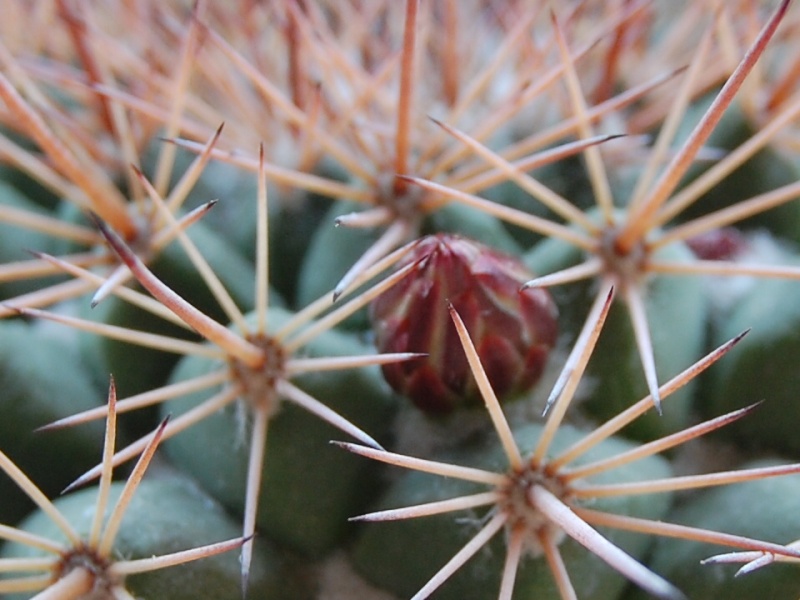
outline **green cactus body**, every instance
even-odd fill
[[[49,189],[34,177],[10,163],[0,160],[0,180],[2,184],[4,199],[6,193],[5,188],[24,196],[38,206],[48,211],[54,210],[61,200],[53,191]],[[33,147],[30,140],[10,130],[5,125],[0,125],[0,136],[8,138],[15,144],[27,149]]]
[[[216,503],[187,478],[170,472],[167,478],[148,478],[142,481],[129,505],[112,549],[113,557],[126,560],[158,556],[235,538],[240,535],[240,526]],[[147,600],[242,600],[241,573],[237,549],[220,555],[156,571],[130,575],[124,579],[124,587],[138,599]],[[247,599],[258,600],[286,598],[281,591],[292,587],[281,578],[281,562],[276,551],[263,539],[256,543],[255,555],[248,585]],[[58,499],[54,504],[83,539],[88,538],[98,491],[91,487]],[[45,513],[37,511],[25,519],[19,526],[24,531],[37,534],[59,543],[67,543],[61,531]],[[0,556],[6,558],[42,556],[41,550],[8,542]],[[118,498],[124,486],[120,483],[113,483],[110,496],[112,506]],[[92,595],[90,600],[112,600],[109,595]],[[10,596],[7,600],[20,600],[31,596],[19,594]]]
[[[330,446],[329,440],[342,437],[341,432],[295,405],[282,401],[279,412],[270,420],[260,496],[258,524],[271,538],[309,555],[319,555],[329,550],[348,530],[347,517],[362,508],[375,484],[372,467]],[[190,473],[214,496],[237,512],[241,512],[244,500],[249,445],[246,441],[247,405],[229,406],[165,443],[168,454],[180,467]],[[305,375],[296,379],[298,386],[380,440],[390,427],[395,401],[377,367]],[[339,356],[369,353],[372,349],[350,334],[332,331],[321,335],[304,348],[307,356]],[[184,380],[220,368],[220,363],[198,358],[185,358],[172,375],[172,382]],[[179,416],[203,399],[196,395],[182,398],[164,407],[163,412]],[[290,316],[288,312],[271,308],[267,317],[271,327],[277,327]]]
[[[494,379],[472,394],[472,407],[446,419],[395,420],[397,398],[380,375],[416,360],[342,371],[330,357],[376,354],[365,307],[336,322],[330,292],[380,253],[428,233],[464,235],[522,259],[536,277],[524,290],[547,286],[558,307],[560,337],[547,340],[560,354],[583,331],[548,401],[558,449],[582,435],[572,427],[619,417],[621,439],[610,439],[585,459],[627,448],[666,448],[671,462],[697,459],[692,412],[714,415],[738,444],[800,455],[800,269],[795,254],[780,263],[742,257],[734,235],[749,241],[761,233],[800,244],[798,0],[519,1],[461,0],[211,2],[120,0],[104,2],[0,0],[0,318],[0,419],[0,448],[51,497],[99,459],[102,435],[97,423],[32,434],[36,427],[80,412],[71,422],[103,416],[97,402],[112,373],[119,391],[120,438],[151,431],[160,413],[174,416],[161,432],[178,476],[192,476],[216,501],[199,496],[177,481],[144,482],[122,529],[119,553],[145,556],[256,531],[251,599],[326,598],[331,562],[342,560],[391,594],[413,595],[491,517],[475,512],[377,523],[347,522],[381,497],[380,507],[406,506],[475,491],[451,472],[449,478],[393,472],[413,463],[409,429],[425,420],[421,448],[455,448],[448,457],[462,465],[504,465],[499,447],[471,439],[491,395],[505,395]],[[78,313],[89,321],[194,340],[199,336],[110,296],[91,310],[85,283],[27,270],[27,248],[75,260],[100,277],[138,256],[155,274],[137,269],[151,296],[211,342],[165,353],[106,338],[62,328]],[[701,495],[695,509],[689,485],[714,485],[728,475],[709,472],[692,481],[658,481],[688,501],[678,518],[725,530],[735,529],[774,541],[798,540],[796,476]],[[798,598],[798,565],[776,565],[735,580],[733,567],[698,565],[713,549],[662,542],[652,567],[696,598]],[[496,599],[506,548],[536,529],[509,508],[511,498],[556,511],[535,493],[553,493],[529,469],[511,485],[491,490],[484,504],[515,518],[493,521],[502,531],[431,597]],[[238,600],[250,545],[225,557],[224,573],[208,562],[130,580],[132,592],[145,598]],[[152,196],[169,193],[182,212],[216,198],[219,204],[186,230],[238,307],[223,311],[175,240],[157,257],[150,240],[171,228]],[[603,522],[591,508],[660,520],[672,498],[652,493],[652,479],[668,472],[667,460],[650,458],[607,473],[615,481],[640,481],[640,496],[575,505],[572,516],[584,525]],[[558,546],[570,579],[581,599],[615,600],[631,592],[619,572],[566,536]],[[511,301],[503,306],[509,321],[477,341],[470,372],[500,370],[521,313]],[[552,571],[531,543],[513,586],[516,598],[558,598]],[[649,533],[601,532],[641,560],[652,536],[676,533],[667,525],[626,523]],[[28,498],[0,472],[0,523],[16,522],[32,505]],[[738,286],[740,272],[754,273],[752,290],[722,306],[707,292],[725,276]],[[300,388],[343,418],[353,423],[338,429],[303,409]],[[753,331],[716,366],[694,378],[741,339],[689,367],[702,354],[709,329],[715,346],[751,327]],[[9,306],[8,298],[66,280],[73,291]],[[539,395],[507,405],[510,420],[539,412]],[[206,386],[209,372],[218,386],[173,400],[170,382]],[[71,513],[90,513],[92,491],[63,500]],[[237,310],[265,313],[269,304],[269,328],[238,320]],[[364,460],[373,437],[387,446],[382,465]],[[314,308],[329,331],[305,345]],[[360,457],[328,444],[348,436],[359,437]],[[526,424],[515,431],[525,449],[539,436],[540,427]],[[518,361],[513,380],[527,382],[538,363]],[[141,392],[160,407],[133,410],[125,401]],[[642,577],[667,598],[679,595],[651,573]],[[681,387],[657,415],[658,388]],[[172,436],[177,418],[198,407],[186,430]],[[620,411],[649,393],[636,420]],[[715,169],[728,170],[704,190],[693,187]],[[260,489],[252,472],[266,444]],[[606,319],[606,292],[613,281],[616,303]],[[463,315],[465,324],[487,305],[475,302]],[[764,398],[761,408],[716,417]],[[290,317],[279,297],[301,316],[279,334]],[[755,137],[764,144],[737,167]],[[529,396],[525,385],[513,385],[507,397]],[[412,309],[408,327],[429,324]],[[239,321],[234,336],[215,324]],[[61,321],[33,328],[25,319]],[[503,299],[520,296],[518,286],[510,285]],[[85,210],[98,213],[103,223],[91,223]],[[220,516],[217,501],[235,517]]]
[[[219,200],[214,209],[204,216],[202,222],[204,228],[211,230],[229,246],[243,256],[248,256],[255,244],[256,230],[256,220],[252,218],[252,199],[256,197],[256,181],[251,174],[226,163],[212,160],[204,168],[182,205],[185,210],[191,210],[210,200]],[[179,152],[172,170],[173,176],[171,186],[175,186],[180,180],[179,176],[188,170],[196,156],[188,152]],[[156,172],[158,150],[163,150],[163,142],[152,143],[144,162],[146,173]]]
[[[503,223],[494,217],[476,208],[455,203],[446,203],[428,216],[424,228],[433,233],[438,232],[460,235],[500,251],[517,255],[520,248]]]
[[[404,598],[412,595],[476,533],[485,518],[481,513],[467,513],[462,518],[453,514],[366,525],[353,548],[353,559],[357,569],[366,579]],[[436,592],[436,599],[491,598],[497,595],[505,555],[503,535],[499,534]],[[625,586],[625,579],[573,540],[565,539],[560,547],[568,572],[574,574],[573,582],[579,598],[617,598]],[[482,487],[460,481],[411,472],[400,477],[379,500],[378,510],[420,504],[478,492]],[[523,557],[515,587],[515,598],[557,599],[561,598],[543,556]],[[665,517],[670,505],[670,496],[666,494],[598,501],[591,506],[595,509],[653,519]],[[504,456],[499,443],[493,439],[489,444],[484,437],[481,441],[469,443],[447,455],[445,462],[495,470],[504,464]],[[668,476],[671,468],[661,457],[652,457],[598,478],[597,482],[619,482]],[[603,531],[607,538],[635,557],[643,557],[649,545],[647,538],[637,534]],[[590,461],[615,454],[633,446],[630,442],[611,437],[581,459]],[[534,446],[541,432],[540,425],[526,425],[515,430],[515,437],[523,453]],[[582,438],[586,434],[570,426],[561,426],[551,450],[556,453]]]
[[[716,531],[721,531],[782,544],[788,543],[800,537],[800,513],[797,509],[797,500],[800,495],[800,477],[794,475],[744,483],[706,491],[680,504],[668,517],[674,522]],[[725,551],[718,546],[678,539],[662,538],[656,543],[649,564],[651,568],[674,583],[690,598],[734,598],[738,600],[796,600],[800,587],[800,571],[795,564],[774,564],[745,575],[733,577],[740,565],[721,564],[698,566],[700,561]],[[753,468],[785,463],[773,460],[760,460],[746,464],[742,468]],[[644,599],[644,594],[631,594],[630,600]]]
[[[336,227],[336,219],[341,216],[359,210],[362,205],[352,201],[340,201],[332,205],[317,227],[314,236],[308,243],[301,269],[297,277],[297,306],[305,306],[326,294],[330,293],[349,268],[378,238],[380,232],[371,229]],[[344,322],[352,328],[365,329],[369,326],[365,311],[361,311]]]
[[[750,332],[739,348],[707,374],[702,390],[703,394],[698,400],[702,411],[709,414],[741,407],[764,399],[761,408],[748,418],[725,429],[725,434],[733,436],[745,445],[766,447],[796,455],[800,452],[800,441],[797,424],[800,419],[800,374],[797,357],[800,350],[800,283],[789,280],[766,280],[752,285],[723,318],[719,318],[712,337],[717,340],[752,327]]]
[[[91,334],[83,334],[82,349],[103,385],[109,373],[113,373],[121,394],[128,396],[147,391],[164,384],[179,357],[165,352]],[[194,223],[188,231],[189,236],[199,249],[234,300],[244,310],[252,309],[254,273],[253,265],[224,240],[202,223]],[[182,297],[191,298],[193,305],[213,318],[225,320],[225,315],[179,244],[173,241],[151,265],[155,273]],[[94,308],[84,305],[88,318],[131,329],[155,332],[186,339],[197,339],[192,331],[166,322],[162,319],[111,296]],[[271,295],[277,305],[281,303],[279,295]],[[147,420],[146,428],[151,430],[153,423]]]
[[[0,264],[29,260],[33,257],[27,251],[51,252],[54,243],[52,237],[43,233],[7,223],[0,218]],[[29,215],[50,216],[50,212],[38,205],[34,201],[23,195],[6,181],[0,178],[0,205],[9,209],[22,212]],[[37,277],[32,279],[23,279],[7,281],[0,284],[0,298],[4,300],[12,297],[39,289],[48,283]],[[50,278],[50,284],[58,280],[55,278]]]
[[[335,227],[336,218],[358,210],[361,206],[354,202],[340,201],[331,207],[327,217],[321,222],[309,247],[298,282],[298,305],[306,305],[332,290],[348,269],[378,238],[378,231],[357,228]],[[423,227],[433,231],[459,234],[505,252],[514,252],[518,250],[518,246],[499,220],[473,208],[450,204],[446,204],[428,215]],[[357,320],[351,318],[348,322],[355,327],[365,328],[369,325],[364,318]]]
[[[708,312],[708,301],[700,278],[680,275],[663,275],[653,277],[647,282],[646,305],[656,365],[660,381],[665,381],[685,368],[686,356],[695,357],[702,355],[706,339]],[[587,371],[587,377],[594,378],[595,384],[585,405],[588,412],[600,420],[605,420],[620,412],[648,393],[629,316],[618,302],[612,309]],[[677,431],[689,423],[692,399],[697,382],[692,381],[672,396],[660,415],[654,410],[647,413],[625,430],[625,435],[642,440],[652,439],[660,435]],[[672,245],[659,253],[659,257],[680,261],[692,261],[692,254],[684,245]]]
[[[280,259],[271,261],[269,276],[270,282],[286,301],[288,306],[303,306],[302,302],[298,301],[299,275],[302,271],[306,256],[310,248],[315,246],[313,240],[321,234],[320,223],[324,223],[323,227],[333,226],[326,217],[330,209],[330,200],[316,195],[302,196],[291,198],[270,216],[269,254]],[[304,293],[310,297],[314,290]],[[326,293],[330,290],[321,290],[320,294]],[[348,232],[337,232],[344,235]]]
[[[35,429],[56,420],[96,406],[98,397],[93,382],[71,345],[56,337],[46,334],[42,328],[17,321],[1,321],[0,326],[0,442],[0,447],[49,494],[57,493],[85,470],[95,464],[101,448],[102,426],[95,424],[61,431],[34,433]],[[0,477],[0,522],[16,521],[31,508],[29,501],[7,477]]]
[[[709,307],[706,291],[700,277],[677,275],[655,275],[648,278],[646,284],[645,301],[657,372],[662,382],[685,368],[686,356],[700,356],[705,344]],[[593,384],[585,405],[588,412],[600,421],[610,418],[648,393],[629,315],[617,301],[610,313],[587,372]],[[691,383],[675,394],[661,416],[653,410],[626,429],[625,434],[638,439],[649,439],[665,433],[676,431],[688,423],[692,395],[695,384]],[[550,238],[535,247],[524,257],[525,264],[536,272],[548,273],[578,262],[582,254],[572,246]],[[554,298],[559,305],[561,326],[568,331],[576,331],[584,319],[584,312],[590,292],[588,283],[553,289]],[[692,252],[683,244],[672,244],[657,252],[657,258],[680,262],[693,261]]]
[[[800,166],[790,160],[777,149],[767,145],[706,192],[696,203],[680,214],[680,220],[688,220],[773,190],[796,181],[800,172]],[[725,151],[733,151],[744,143],[763,126],[755,123],[738,102],[734,103],[726,112],[721,122],[709,139],[708,144],[710,148]],[[790,202],[781,206],[746,219],[739,224],[745,229],[766,228],[773,233],[796,243],[800,242],[800,203]],[[707,169],[707,165],[693,167],[683,184],[688,186]],[[698,102],[690,111],[700,114],[705,110],[711,99],[705,99]]]

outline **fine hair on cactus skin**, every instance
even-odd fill
[[[256,252],[257,271],[255,325],[251,324],[239,310],[191,241],[181,231],[178,238],[235,326],[236,332],[215,321],[198,310],[159,280],[113,230],[97,217],[96,224],[114,251],[142,285],[166,308],[203,337],[210,345],[199,344],[64,316],[35,309],[17,309],[21,314],[48,319],[105,336],[117,337],[133,344],[157,348],[190,356],[197,355],[220,360],[219,369],[211,373],[121,400],[116,410],[125,412],[169,401],[191,391],[215,388],[224,384],[219,392],[164,426],[163,437],[168,439],[241,398],[252,421],[245,507],[244,530],[248,540],[243,547],[242,573],[245,583],[249,572],[258,503],[269,421],[279,410],[281,401],[288,400],[370,447],[381,448],[380,444],[361,429],[293,384],[291,380],[301,374],[349,369],[414,359],[421,355],[411,352],[322,358],[304,358],[297,352],[321,333],[335,326],[409,273],[425,258],[407,265],[333,310],[330,295],[326,295],[273,332],[268,334],[268,265],[267,190],[263,167],[259,179],[257,210],[259,227]],[[395,252],[360,275],[346,293],[368,281],[403,257],[410,246]],[[42,429],[60,428],[99,418],[102,411],[92,410],[51,424]],[[143,438],[116,453],[112,459],[115,465],[130,459],[142,450],[148,439]],[[154,189],[143,179],[143,184],[169,224],[175,220]],[[90,481],[102,473],[102,464],[79,478],[78,483]],[[58,264],[52,257],[42,257]]]
[[[49,539],[6,525],[0,525],[0,538],[43,550],[54,556],[45,558],[0,558],[0,572],[37,574],[33,576],[22,576],[0,579],[0,593],[42,592],[35,597],[65,600],[78,600],[89,595],[106,600],[129,600],[133,597],[125,587],[125,576],[158,570],[209,557],[241,547],[247,538],[239,538],[168,554],[138,559],[120,560],[115,556],[114,543],[126,511],[146,471],[163,436],[167,424],[166,419],[147,440],[138,461],[127,479],[123,490],[108,514],[116,434],[116,389],[112,378],[109,389],[103,457],[91,529],[87,538],[83,539],[70,523],[26,475],[0,451],[0,467],[35,503],[56,525],[66,539],[66,543]],[[69,486],[65,492],[72,490],[76,486]]]
[[[618,528],[648,535],[675,537],[730,546],[783,557],[800,558],[796,549],[733,535],[590,509],[591,500],[617,496],[659,493],[724,485],[800,472],[800,464],[635,482],[593,484],[590,477],[673,448],[747,416],[757,405],[727,414],[611,457],[581,465],[570,464],[655,405],[654,397],[648,396],[554,457],[547,456],[576,390],[608,312],[613,293],[609,294],[591,310],[596,318],[588,321],[564,369],[567,375],[537,443],[527,457],[522,454],[459,315],[449,309],[508,462],[508,471],[504,473],[422,459],[344,442],[335,443],[356,454],[404,468],[486,485],[490,490],[460,497],[361,515],[354,520],[377,522],[423,517],[490,506],[479,532],[414,595],[414,600],[427,598],[470,560],[499,530],[506,529],[506,556],[498,599],[511,599],[516,576],[526,553],[545,557],[563,600],[577,597],[557,547],[568,535],[644,590],[660,598],[685,598],[681,592],[602,536],[594,527]],[[730,351],[744,334],[699,361],[659,389],[665,399]]]
[[[676,262],[660,259],[656,252],[669,245],[731,224],[795,199],[800,191],[800,184],[795,182],[661,232],[659,229],[700,198],[703,193],[767,143],[785,124],[800,115],[800,101],[787,106],[768,127],[755,135],[750,143],[726,157],[691,185],[675,194],[676,187],[760,57],[788,9],[789,0],[783,0],[699,122],[656,179],[657,169],[662,163],[691,96],[694,80],[701,71],[713,28],[709,29],[684,76],[684,82],[674,101],[649,160],[622,215],[616,210],[600,149],[592,146],[584,151],[589,175],[602,222],[598,223],[569,202],[469,136],[444,123],[439,123],[443,128],[508,176],[532,196],[576,228],[568,228],[554,221],[540,220],[530,227],[546,236],[558,238],[586,253],[587,258],[580,264],[527,282],[526,287],[559,285],[592,278],[598,281],[595,297],[602,298],[612,289],[622,296],[629,312],[648,389],[660,411],[659,387],[652,342],[645,309],[647,277],[654,274],[707,275],[742,275],[796,279],[800,278],[800,269],[793,266],[780,267],[713,261]],[[586,104],[559,23],[553,20],[567,76],[566,80],[582,139],[588,139],[592,134]],[[497,205],[475,196],[421,178],[410,178],[409,181],[466,205],[477,206],[498,217],[524,226],[517,210]],[[561,390],[558,384],[548,402],[549,406]]]

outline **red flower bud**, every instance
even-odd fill
[[[410,262],[428,256],[417,269],[375,300],[370,311],[378,349],[382,352],[423,352],[429,354],[427,358],[382,366],[384,375],[394,389],[410,398],[418,407],[427,412],[443,414],[459,406],[479,405],[482,401],[448,310],[448,302],[452,304],[466,325],[495,393],[501,399],[527,390],[538,380],[557,337],[557,309],[548,292],[541,289],[520,290],[522,284],[534,277],[517,259],[476,242],[453,235],[439,234],[422,239],[406,260]]]

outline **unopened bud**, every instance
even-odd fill
[[[406,260],[415,261],[427,256],[417,269],[374,301],[370,313],[380,352],[420,352],[428,354],[428,358],[383,366],[384,375],[394,389],[410,398],[418,407],[427,412],[444,414],[458,407],[482,403],[481,398],[448,310],[448,302],[453,305],[466,326],[496,395],[501,399],[526,391],[538,380],[557,337],[557,309],[548,292],[541,289],[520,290],[522,284],[535,276],[515,258],[478,243],[454,235],[441,234],[423,238]]]

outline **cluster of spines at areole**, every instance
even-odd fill
[[[556,6],[537,0],[465,0],[86,3],[52,0],[8,3],[0,30],[0,358],[3,377],[0,465],[5,474],[0,511],[0,596],[40,599],[398,597],[690,598],[800,593],[800,570],[767,565],[798,560],[798,451],[791,432],[800,412],[782,400],[795,390],[797,281],[800,61],[793,51],[800,17],[790,2],[575,1]],[[112,472],[139,455],[125,483],[112,484]],[[167,516],[159,535],[145,533],[153,510]],[[165,459],[142,478],[160,444]],[[189,513],[215,526],[185,524]],[[192,505],[215,507],[206,520]],[[106,422],[104,438],[90,421]],[[39,513],[15,524],[32,507]]]

